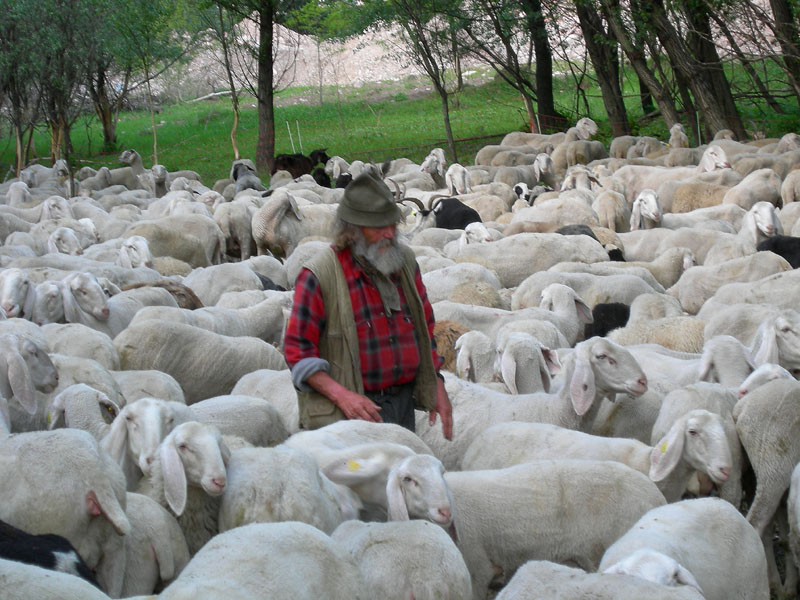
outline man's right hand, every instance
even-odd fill
[[[347,419],[357,419],[374,422],[383,422],[380,413],[380,407],[364,395],[349,390],[334,380],[324,371],[318,371],[309,376],[306,381],[311,387],[331,400],[343,413]]]
[[[383,422],[380,413],[381,408],[367,397],[363,395],[346,390],[341,395],[331,399],[342,411],[348,419],[357,419],[374,422]]]

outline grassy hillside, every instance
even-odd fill
[[[323,105],[319,105],[319,91],[311,88],[292,88],[278,94],[276,101],[276,135],[277,153],[290,152],[303,150],[306,154],[316,148],[326,148],[330,155],[338,154],[349,160],[357,159],[378,161],[403,156],[420,161],[432,147],[444,145],[445,137],[439,97],[424,78],[410,77],[397,82],[380,82],[358,88],[324,88]],[[157,116],[159,162],[169,169],[190,168],[198,171],[207,185],[227,175],[233,155],[229,136],[233,120],[230,99],[220,99],[167,106]],[[520,95],[506,84],[498,81],[485,71],[472,71],[464,91],[451,98],[451,122],[455,138],[466,139],[457,146],[461,163],[471,163],[477,150],[486,144],[497,143],[504,134],[513,130],[527,130],[525,113]],[[78,121],[73,129],[74,165],[117,167],[119,151],[107,155],[99,154],[103,137],[95,118],[89,116]],[[152,138],[149,115],[146,111],[123,112],[118,127],[119,150],[132,147],[141,154],[147,167],[152,164]],[[257,117],[254,99],[244,96],[238,138],[242,157],[254,158],[257,136]],[[586,112],[582,101],[576,106],[574,80],[566,76],[555,79],[558,110],[570,118],[564,129]],[[654,135],[665,140],[669,135],[660,121],[637,122],[637,98],[631,93],[628,102],[635,133]],[[589,89],[586,93],[590,116],[600,124],[600,139],[609,142],[610,133],[599,92]],[[768,135],[777,135],[796,127],[798,111],[766,122]],[[14,157],[13,139],[0,139],[0,167],[5,174]],[[35,138],[36,156],[48,156],[49,138],[43,126]],[[744,119],[756,119],[759,125],[766,124],[758,115],[757,107],[744,107]]]

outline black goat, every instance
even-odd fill
[[[66,573],[80,577],[99,588],[93,573],[67,539],[58,535],[52,534],[33,535],[28,533],[0,520],[0,558],[24,563]]]
[[[331,188],[331,179],[325,171],[324,167],[317,167],[312,170],[311,174],[317,184],[323,187],[327,188]]]
[[[601,303],[596,305],[592,310],[593,322],[585,324],[584,329],[584,339],[588,339],[595,336],[605,337],[610,331],[626,325],[630,316],[630,307],[622,303],[612,302],[614,303]]]
[[[474,209],[465,204],[456,198],[448,197],[443,198],[437,198],[433,203],[431,209],[425,209],[421,201],[415,198],[405,198],[401,201],[411,201],[418,205],[420,209],[419,213],[421,219],[425,219],[432,213],[435,220],[435,227],[445,229],[463,229],[471,223],[476,222],[482,223],[479,213]]]
[[[346,188],[348,184],[352,181],[353,178],[351,172],[343,172],[336,178],[335,185],[336,188]]]
[[[326,163],[329,158],[326,153],[326,149],[319,149],[311,152],[308,157],[300,153],[288,154],[278,154],[275,157],[271,173],[273,176],[277,170],[286,170],[295,178],[299,177],[304,174],[310,174],[313,168],[321,162]]]
[[[757,245],[757,251],[770,251],[781,256],[795,269],[800,267],[800,237],[796,237],[783,235],[776,235],[767,238]]]

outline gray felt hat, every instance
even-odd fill
[[[367,174],[362,174],[351,181],[345,189],[343,198],[339,205],[337,215],[341,220],[354,225],[366,227],[384,227],[395,224],[401,219],[401,213],[388,187],[381,181]]]

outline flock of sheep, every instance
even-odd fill
[[[170,173],[158,164],[146,170],[137,152],[123,151],[121,169],[82,169],[72,184],[66,164],[30,167],[0,189],[0,480],[0,584],[7,598],[292,598],[483,599],[497,592],[497,599],[757,599],[796,594],[800,538],[800,382],[800,314],[795,309],[800,247],[800,135],[740,143],[721,131],[710,144],[691,149],[680,125],[671,128],[669,145],[648,136],[615,138],[609,148],[594,140],[595,122],[583,118],[566,132],[549,135],[516,132],[477,153],[474,166],[448,165],[440,148],[419,164],[401,158],[378,165],[330,157],[323,169],[336,181],[370,170],[394,190],[406,218],[400,229],[415,251],[437,320],[436,336],[455,419],[451,442],[419,412],[416,434],[395,425],[346,420],[315,431],[299,431],[295,390],[279,348],[297,274],[304,261],[328,242],[342,190],[279,170],[264,187],[250,160],[234,161],[229,178],[206,187],[192,170]],[[774,541],[787,545],[783,580],[776,566]]]

